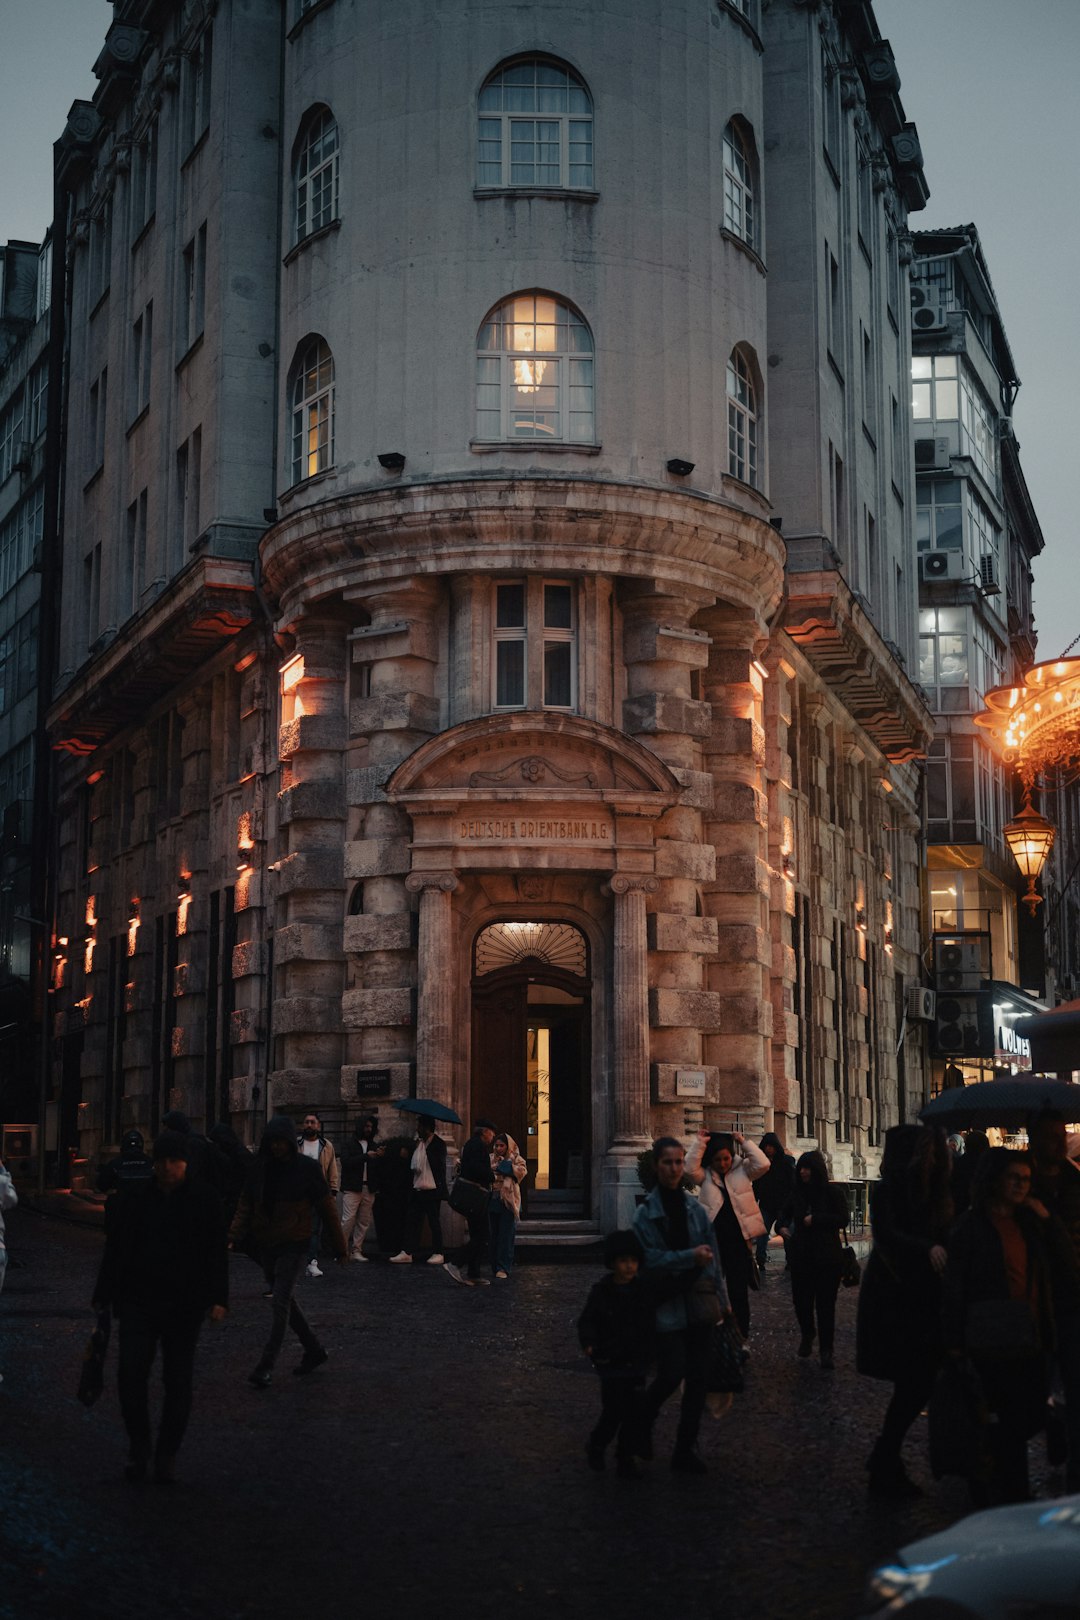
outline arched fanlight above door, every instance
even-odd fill
[[[587,947],[584,935],[572,924],[541,921],[507,921],[488,925],[478,936],[475,949],[475,971],[478,976],[515,966],[527,959],[581,978],[587,974]]]

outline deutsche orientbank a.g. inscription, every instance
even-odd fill
[[[547,843],[611,843],[613,834],[612,823],[601,818],[527,815],[490,815],[460,818],[458,822],[458,839],[463,842],[484,841]]]

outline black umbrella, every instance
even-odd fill
[[[1025,1126],[1041,1112],[1050,1111],[1062,1114],[1068,1123],[1080,1122],[1080,1085],[1056,1079],[1022,1079],[1010,1078],[951,1088],[942,1092],[920,1110],[920,1120],[929,1125],[939,1125],[947,1129],[993,1125],[1003,1127]]]
[[[406,1098],[393,1100],[391,1106],[398,1109],[452,1124],[462,1124],[460,1116],[453,1110],[447,1106],[434,1100]]]

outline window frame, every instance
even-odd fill
[[[728,359],[725,376],[726,388],[728,448],[727,455],[727,474],[754,489],[761,489],[758,455],[762,412],[759,401],[759,384],[755,374],[756,369],[747,350],[741,345],[736,345]],[[733,375],[737,384],[743,384],[747,398],[732,389]]]
[[[335,405],[336,369],[332,349],[320,334],[310,334],[298,347],[289,373],[290,451],[291,485],[300,484],[331,470],[335,463]],[[308,390],[304,383],[314,370],[315,385]],[[310,447],[313,429],[316,435],[314,452]],[[328,363],[330,375],[324,379],[321,374]]]
[[[595,116],[593,99],[585,79],[565,62],[538,53],[503,61],[486,77],[478,92],[476,106],[476,190],[483,192],[509,191],[593,193],[595,189]],[[556,132],[558,178],[537,178],[536,168],[545,166],[534,156],[532,177],[514,179],[514,123],[534,125],[533,153],[540,151],[541,141],[535,130],[539,125],[553,125]],[[534,71],[533,87],[536,105],[531,108],[484,107],[485,96],[497,89],[504,104],[506,84],[502,76],[531,66]],[[534,76],[539,67],[565,76],[566,108],[553,111],[540,108],[541,90],[555,90],[555,83],[545,84]],[[588,111],[570,110],[571,93],[577,90],[588,104]],[[573,162],[574,145],[584,139],[588,158]],[[484,124],[499,126],[497,136],[483,129]],[[484,154],[485,145],[493,150],[497,143],[498,156]],[[486,171],[498,166],[498,178]],[[585,171],[574,178],[575,169]],[[587,132],[583,138],[581,128],[587,126]],[[517,88],[525,89],[523,80]]]
[[[518,712],[531,709],[563,713],[576,713],[578,704],[579,609],[577,582],[571,578],[541,575],[499,577],[491,582],[490,713]],[[500,647],[519,646],[523,649],[521,661],[521,700],[500,702]],[[569,702],[561,703],[548,700],[548,653],[551,648],[569,646]],[[523,596],[522,624],[499,626],[499,591],[508,587],[521,588]],[[569,626],[548,625],[547,621],[547,593],[548,589],[566,589],[571,613]],[[534,692],[540,693],[540,703],[530,701]]]
[[[474,443],[479,444],[560,445],[572,450],[596,446],[595,346],[590,325],[574,305],[554,294],[535,289],[506,296],[488,312],[477,333],[474,368]],[[544,407],[538,397],[533,414],[534,432],[520,431],[527,423],[526,406],[518,403],[518,396],[540,395],[554,392],[554,405]],[[556,424],[550,432],[541,426],[542,417],[554,416]],[[551,347],[537,335],[553,329],[555,336]],[[498,432],[491,431],[496,408],[493,402],[497,388]],[[533,332],[532,347],[526,347],[528,331]],[[560,334],[565,328],[566,344],[560,347]],[[548,381],[548,367],[554,368],[554,376]],[[531,301],[531,313],[524,307]]]
[[[723,177],[723,228],[757,254],[760,241],[756,155],[751,134],[742,119],[732,118],[725,126],[722,137]]]
[[[307,110],[301,122],[297,137],[293,164],[292,235],[294,246],[298,246],[335,224],[340,219],[340,128],[330,106],[321,103]],[[328,150],[317,150],[332,132],[333,146]],[[317,220],[314,209],[315,185],[316,181],[319,204]]]

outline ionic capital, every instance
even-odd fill
[[[459,887],[459,880],[457,874],[448,870],[439,872],[413,872],[406,877],[405,884],[407,891],[415,893],[431,890],[452,893]]]

